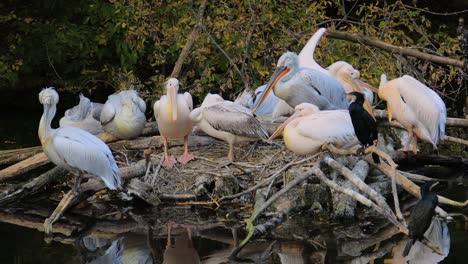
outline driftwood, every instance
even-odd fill
[[[135,178],[130,181],[126,187],[129,194],[135,195],[137,196],[149,204],[155,207],[157,207],[161,202],[161,201],[158,196],[154,191],[153,187],[150,185]]]
[[[413,49],[397,46],[377,40],[372,39],[359,35],[341,31],[329,31],[324,35],[328,38],[331,38],[345,40],[354,42],[362,44],[367,46],[371,46],[398,54],[410,56],[425,60],[430,61],[441,64],[452,65],[464,69],[468,69],[468,64],[465,64],[464,61],[451,58],[447,57],[439,56],[418,51]]]
[[[334,213],[333,211],[334,218],[344,218],[349,219],[354,217],[354,213],[356,204],[356,200],[343,193],[332,190],[333,207]],[[369,171],[369,166],[366,161],[360,160],[356,164],[352,170],[352,173],[358,177],[363,181],[365,180]],[[348,180],[339,180],[339,183],[343,188],[352,190],[356,192],[358,188]]]
[[[1,182],[13,179],[17,176],[37,168],[50,162],[47,157],[43,152],[37,154],[20,162],[19,162],[0,171],[0,182]],[[157,134],[158,130],[156,122],[152,122],[146,124],[142,134],[142,136],[147,136]],[[101,133],[96,136],[105,142],[108,143],[118,140],[118,139],[107,133]]]
[[[34,155],[42,151],[42,148],[39,146],[35,147],[33,147],[18,149],[0,151],[0,166],[8,165],[21,161]]]

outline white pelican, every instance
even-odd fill
[[[283,100],[279,98],[273,93],[269,93],[265,100],[259,107],[256,111],[256,114],[270,114],[271,112],[273,118],[281,116],[288,116],[294,113],[294,109],[290,106]],[[249,102],[249,108],[252,109],[257,105],[260,98],[266,87],[266,85],[262,85],[255,90],[255,94],[253,98]]]
[[[300,67],[310,68],[326,74],[336,79],[342,86],[346,94],[355,91],[365,94],[366,100],[364,104],[365,109],[373,116],[371,105],[372,105],[374,97],[373,92],[377,93],[378,90],[366,83],[359,80],[360,72],[354,68],[351,64],[343,61],[336,61],[325,69],[314,60],[314,53],[317,45],[327,28],[320,28],[309,40],[298,55]],[[354,84],[349,83],[354,80]]]
[[[260,123],[253,115],[250,110],[236,103],[230,101],[226,101],[219,95],[208,93],[201,106],[193,110],[190,114],[190,119],[204,132],[211,136],[228,142],[229,146],[229,150],[227,158],[232,162],[234,158],[233,151],[233,144],[238,142],[255,140],[260,139],[268,139],[268,132],[262,127]]]
[[[89,132],[95,135],[103,132],[102,126],[100,122],[100,115],[104,104],[98,103],[93,103],[86,97],[85,97],[81,92],[79,96],[80,100],[78,105],[65,111],[64,116],[59,120],[60,127],[71,126],[79,128]]]
[[[284,130],[283,137],[286,147],[295,153],[303,155],[319,153],[321,146],[327,143],[332,143],[336,145],[344,145],[350,143],[358,143],[350,116],[348,110],[340,110],[320,111],[317,106],[307,103],[303,103],[295,106],[295,113],[280,126],[277,129],[271,136],[269,140],[273,139]]]
[[[142,132],[146,122],[146,118],[144,113],[146,110],[146,104],[139,96],[135,90],[131,89],[119,92],[118,94],[113,94],[109,96],[102,110],[100,118],[101,123],[105,131],[120,139],[129,139],[138,137]]]
[[[431,89],[411,76],[405,75],[401,77],[388,81],[386,75],[382,73],[380,86],[378,92],[379,97],[387,102],[388,118],[390,122],[394,117],[408,132],[408,139],[402,150],[407,151],[413,138],[414,138],[413,153],[417,153],[417,139],[419,138],[432,144],[433,148],[437,149],[438,140],[443,138],[445,134],[446,112],[446,107],[439,95]]]
[[[290,106],[294,107],[301,103],[311,103],[323,110],[338,109],[347,109],[347,100],[344,92],[340,84],[334,78],[315,70],[308,68],[299,68],[298,57],[294,52],[287,52],[280,57],[277,67],[270,80],[257,105],[253,111],[255,114],[256,109],[262,104],[269,92],[273,89],[276,96],[286,101]]]
[[[184,165],[195,157],[193,155],[188,153],[188,135],[191,131],[193,126],[189,116],[190,113],[193,108],[192,96],[187,91],[183,95],[177,93],[179,88],[179,83],[177,79],[171,77],[166,84],[166,89],[167,95],[163,95],[154,105],[154,113],[160,133],[163,137],[165,157],[162,165],[166,168],[171,168],[176,161],[173,156],[168,156],[168,138],[184,138],[184,153],[177,160]]]
[[[100,178],[110,190],[120,189],[121,184],[121,176],[120,171],[108,146],[95,136],[81,129],[67,126],[56,129],[51,129],[51,122],[56,112],[56,105],[59,101],[59,97],[56,91],[52,88],[46,88],[39,93],[39,102],[44,105],[44,112],[41,118],[38,132],[44,153],[55,164],[66,169],[76,175],[77,175],[73,189],[76,193],[78,191],[82,176],[87,176]]]

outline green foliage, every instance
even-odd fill
[[[195,26],[196,16],[200,1],[112,0],[105,1],[99,0],[68,1],[64,0],[42,1],[27,0],[19,2],[8,0],[1,4],[4,11],[0,13],[0,34],[4,40],[0,47],[0,86],[28,85],[32,87],[51,85],[73,89],[87,89],[104,85],[112,86],[116,90],[137,83],[141,91],[146,90],[149,101],[159,97],[189,34]],[[392,5],[367,0],[352,7],[355,2],[329,1],[314,1],[258,0],[232,1],[208,1],[203,22],[207,32],[201,30],[183,66],[180,78],[183,90],[190,90],[198,102],[207,91],[217,92],[229,99],[244,88],[242,80],[232,63],[237,66],[253,87],[266,83],[279,56],[287,50],[298,52],[320,25],[333,30],[341,30],[364,35],[393,44],[460,59],[457,39],[449,35],[450,31],[445,25],[434,23],[419,10],[409,8],[398,1]],[[316,52],[316,60],[324,67],[338,60],[347,61],[361,71],[362,79],[374,85],[378,85],[380,74],[385,71],[390,78],[409,73],[451,98],[456,97],[460,92],[461,77],[456,68],[437,65],[412,58],[406,58],[354,43],[323,38]],[[208,32],[230,57],[231,61],[211,41]],[[28,84],[20,84],[27,79]]]

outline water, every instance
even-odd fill
[[[171,263],[191,263],[190,259],[200,259],[205,263],[220,263],[226,261],[233,247],[244,235],[243,226],[229,216],[232,212],[222,209],[218,210],[196,207],[165,207],[157,209],[151,209],[140,203],[113,204],[106,201],[106,197],[99,197],[97,202],[66,214],[68,226],[53,225],[58,229],[77,228],[73,235],[56,234],[46,243],[44,234],[36,230],[41,228],[44,219],[55,208],[49,203],[49,194],[36,195],[33,203],[20,204],[1,213],[0,234],[0,263],[107,263],[119,256],[127,263],[151,263],[152,259],[161,264],[163,257],[177,261],[178,253],[184,261]],[[241,257],[267,263],[358,263],[358,258],[366,264],[373,249],[381,254],[376,254],[375,263],[388,263],[393,249],[404,244],[404,235],[397,234],[381,242],[378,247],[374,245],[355,254],[349,251],[372,240],[379,240],[383,233],[392,231],[392,226],[385,221],[375,221],[363,219],[356,223],[329,223],[312,213],[293,217],[275,230],[270,236],[250,242]],[[40,112],[34,114],[13,112],[5,113],[0,116],[0,149],[35,146],[39,144],[36,130],[38,123]],[[463,217],[457,216],[448,226],[450,233],[450,253],[441,263],[465,263],[467,234],[466,230],[468,226]],[[446,196],[458,200],[466,200],[466,187],[455,185],[442,192]],[[167,229],[169,221],[185,225],[173,228],[173,240],[174,248],[167,247]],[[189,231],[192,236],[192,243],[187,237]],[[95,221],[96,216],[101,216],[102,221]],[[239,236],[236,241],[234,233]]]

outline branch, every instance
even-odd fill
[[[404,47],[397,46],[377,40],[375,40],[359,35],[341,31],[330,31],[324,34],[326,37],[331,38],[345,40],[358,43],[365,45],[374,47],[395,53],[414,57],[425,60],[434,62],[436,63],[450,65],[464,69],[468,69],[468,64],[466,64],[461,60],[440,56],[430,54]]]
[[[175,64],[174,68],[171,74],[171,78],[176,78],[178,77],[184,62],[189,53],[190,49],[195,41],[199,34],[199,29],[202,24],[202,21],[203,17],[206,7],[207,0],[202,0],[202,1],[198,10],[198,12],[195,26],[190,34],[187,39],[187,41],[178,59]]]

